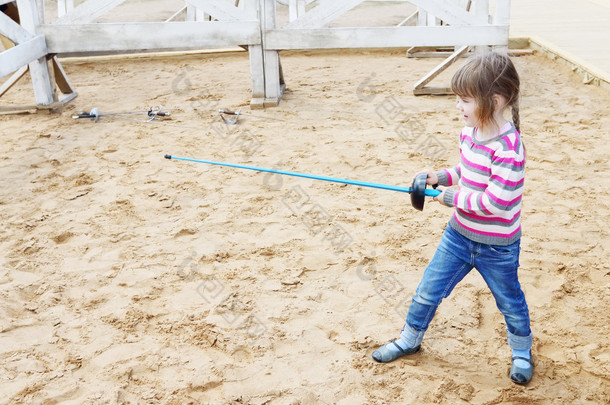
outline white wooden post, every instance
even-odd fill
[[[248,50],[250,63],[250,67],[252,87],[252,93],[251,108],[256,109],[260,109],[264,108],[265,90],[264,60],[263,55],[262,44],[257,45],[249,45]],[[259,22],[261,18],[260,0],[252,0],[245,2],[245,12],[256,15]]]
[[[61,17],[67,13],[66,6],[66,0],[58,0],[58,7],[57,12],[58,18]]]
[[[263,50],[263,56],[265,79],[265,106],[277,106],[282,96],[282,92],[280,76],[280,72],[279,51],[275,50]],[[262,0],[260,15],[263,46],[265,48],[265,39],[266,31],[272,29],[276,28],[276,0]]]
[[[426,26],[427,24],[427,13],[424,9],[420,8],[418,8],[417,11],[417,26]]]
[[[489,22],[489,0],[475,0],[475,15],[480,18],[485,18],[485,20]],[[489,46],[475,46],[475,53],[484,53],[489,50]]]
[[[429,13],[427,13],[427,25],[430,26],[436,26],[440,25],[441,21],[440,18],[438,18],[434,16]]]
[[[201,21],[208,21],[210,18],[209,14],[205,13],[205,11],[199,8],[189,4],[188,6],[187,4],[186,17],[186,22]]]
[[[196,8],[193,6],[189,4],[187,6],[186,12],[186,16],[185,21],[190,22],[195,21],[196,17]]]
[[[289,5],[288,3],[289,11],[289,20],[290,22],[296,20],[298,17],[297,0],[289,0]]]
[[[74,9],[74,0],[58,0],[58,10],[57,15],[58,13],[58,18],[63,16]]]
[[[53,84],[52,86],[46,55],[28,64],[29,68],[37,105],[46,105],[51,104],[55,101]],[[36,0],[17,0],[17,5],[19,12],[20,22],[22,26],[33,34],[37,34],[39,22],[39,16],[36,4]]]
[[[45,13],[44,0],[36,0],[36,6],[38,13],[38,18],[39,24],[44,24],[45,22]]]
[[[501,26],[509,26],[510,22],[510,0],[497,0],[495,14],[493,24]],[[494,46],[494,50],[508,53],[508,36],[507,38],[507,44],[500,46]]]

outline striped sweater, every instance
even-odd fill
[[[521,227],[520,218],[524,179],[525,161],[524,147],[520,135],[512,123],[508,122],[500,129],[500,135],[492,139],[482,142],[475,139],[476,128],[465,127],[460,134],[460,150],[461,160],[458,166],[437,172],[440,185],[447,186],[458,185],[458,189],[448,188],[444,197],[444,204],[456,208],[449,224],[459,233],[473,241],[488,244],[505,246],[516,242],[521,236]]]

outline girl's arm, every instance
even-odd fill
[[[445,205],[458,208],[470,213],[486,216],[495,215],[513,209],[521,200],[523,189],[525,159],[513,151],[511,152],[506,152],[495,155],[492,160],[490,177],[487,187],[484,192],[467,191],[451,189],[447,189],[443,197],[443,201]]]
[[[461,170],[459,164],[457,166],[439,171],[435,173],[438,179],[438,185],[450,187],[448,186],[457,185],[461,177]]]

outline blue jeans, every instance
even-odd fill
[[[489,245],[475,242],[461,235],[448,225],[432,260],[426,269],[410,305],[405,325],[401,334],[401,339],[405,340],[409,346],[413,347],[421,343],[425,332],[443,298],[448,297],[456,285],[474,268],[478,270],[490,289],[495,299],[497,306],[504,316],[506,322],[508,343],[513,350],[527,350],[531,348],[532,342],[529,313],[523,292],[519,283],[517,272],[519,264],[520,240],[508,246]]]

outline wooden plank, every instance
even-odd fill
[[[452,64],[460,57],[468,51],[469,46],[463,46],[457,50],[450,56],[437,66],[414,85],[414,90],[419,90],[423,88],[427,84],[445,70]]]
[[[470,13],[455,4],[450,4],[444,1],[438,0],[409,0],[409,2],[425,10],[429,13],[442,20],[446,23],[452,25],[488,25],[488,20],[473,13]],[[502,2],[507,0],[498,0]],[[488,0],[480,0],[484,2]]]
[[[0,114],[11,114],[27,112],[33,112],[54,110],[62,108],[68,100],[63,100],[61,101],[55,101],[51,103],[46,105],[34,104],[22,105],[18,105],[0,106]],[[73,96],[69,99],[72,99],[76,96]]]
[[[105,52],[124,51],[205,48],[261,44],[259,22],[222,22],[214,21],[205,23],[191,22],[152,22],[123,24],[43,25],[39,28],[46,37],[49,53]],[[84,38],[84,40],[74,40],[74,38]]]
[[[12,48],[1,53],[0,54],[0,78],[14,72],[26,65],[40,58],[44,57],[47,53],[47,49],[44,36],[39,35]]]
[[[89,23],[93,21],[106,13],[110,10],[125,2],[127,0],[87,0],[64,15],[53,22],[53,24],[63,25],[67,25],[81,23],[79,24]]]
[[[346,12],[350,10],[363,2],[365,0],[335,0],[325,2],[315,7],[308,12],[287,24],[282,28],[289,29],[315,28],[322,27]]]
[[[70,82],[61,64],[58,60],[57,56],[52,56],[52,63],[54,74],[55,81],[60,91],[65,94],[76,93]]]
[[[186,2],[202,10],[219,20],[224,21],[251,21],[256,19],[256,14],[254,13],[242,10],[225,1],[219,0],[189,0]]]
[[[8,38],[13,42],[17,44],[24,42],[33,38],[35,36],[26,30],[21,26],[14,21],[4,13],[0,12],[0,34]]]
[[[413,94],[417,96],[418,95],[450,95],[454,94],[450,87],[425,87],[424,88],[416,89],[413,90]]]
[[[26,65],[20,68],[8,79],[4,82],[2,84],[0,87],[0,97],[6,93],[21,77],[26,74],[28,70],[28,66]]]
[[[275,29],[267,32],[265,46],[268,49],[284,50],[295,49],[388,48],[396,47],[429,46],[497,45],[508,45],[508,26],[439,26],[431,27],[411,26],[407,27],[346,28],[320,29]]]

